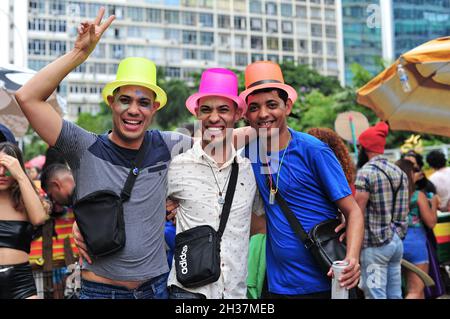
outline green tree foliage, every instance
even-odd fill
[[[25,162],[37,156],[45,153],[48,147],[48,146],[34,131],[30,126],[24,138],[23,154],[24,160]]]
[[[102,134],[112,129],[112,119],[111,112],[109,107],[103,100],[100,104],[100,112],[94,115],[86,112],[80,113],[78,118],[76,124],[88,131],[98,134]]]
[[[160,81],[160,85],[167,95],[168,99],[166,106],[164,107],[156,113],[156,124],[163,129],[167,130],[176,128],[182,124],[193,120],[191,113],[186,109],[185,102],[189,96],[193,93],[193,89],[189,88],[184,81],[178,80],[166,80]]]

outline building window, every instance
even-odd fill
[[[213,44],[214,42],[214,33],[212,32],[200,32],[200,44],[203,45],[208,45],[208,46]]]
[[[60,20],[49,20],[49,31],[52,32],[58,32],[62,33],[66,32],[66,21]]]
[[[251,48],[254,49],[262,50],[263,48],[263,38],[261,37],[256,36],[252,36],[251,39]]]
[[[285,33],[292,34],[293,32],[293,23],[290,21],[282,21],[282,32]]]
[[[168,24],[179,24],[180,19],[179,16],[179,11],[167,10],[166,10],[164,14],[165,20]]]
[[[180,78],[181,76],[181,72],[180,68],[176,67],[166,67],[165,70],[165,76],[171,78]]]
[[[266,28],[267,32],[272,33],[277,33],[278,31],[278,27],[277,20],[266,20]]]
[[[306,19],[307,17],[307,8],[305,6],[297,5],[296,8],[296,15],[299,19],[300,18]]]
[[[308,51],[308,44],[306,39],[300,39],[298,42],[299,48],[298,46],[298,51],[303,53],[307,53]]]
[[[106,58],[106,44],[102,43],[98,43],[91,56],[95,58]]]
[[[256,18],[251,18],[250,23],[250,29],[253,31],[261,31],[262,29],[262,19]]]
[[[140,8],[136,7],[128,7],[127,10],[127,16],[128,20],[130,20],[134,22],[140,22],[144,21],[144,13],[145,11]],[[147,21],[149,21],[148,18]]]
[[[331,25],[327,25],[325,31],[326,29],[326,37],[329,38],[336,38],[336,27]]]
[[[231,65],[232,63],[232,57],[230,53],[231,52],[219,52],[218,57],[218,63],[221,65]]]
[[[235,35],[234,38],[234,47],[237,49],[246,49],[247,47],[247,37],[245,36],[239,35]]]
[[[159,9],[146,9],[146,21],[148,22],[161,23],[162,21],[162,17],[161,10]],[[141,21],[140,19],[139,21]]]
[[[294,43],[293,39],[282,39],[282,47],[283,51],[294,51]]]
[[[252,63],[256,61],[263,61],[264,59],[264,55],[262,54],[255,54],[257,53],[251,55],[251,61]]]
[[[45,27],[46,21],[45,19],[40,19],[32,18],[34,19],[30,19],[28,23],[28,29],[34,31],[45,31]]]
[[[40,60],[36,60],[30,59],[28,61],[28,67],[33,70],[38,71],[47,65],[47,61]]]
[[[39,13],[44,14],[45,12],[45,0],[33,0],[29,1],[29,11],[32,13]]]
[[[311,35],[317,37],[322,37],[322,25],[320,24],[311,24]]]
[[[325,17],[326,21],[335,21],[336,19],[336,17],[335,10],[331,9],[325,9]]]
[[[322,42],[318,41],[312,41],[312,54],[322,54],[323,51],[322,46]]]
[[[45,46],[46,44],[44,40],[37,40],[33,39],[28,41],[28,54],[31,55],[46,55],[46,51]]]
[[[314,69],[318,70],[322,70],[324,69],[323,60],[324,59],[318,58],[313,58],[312,65]]]
[[[50,2],[49,9],[49,13],[54,16],[66,15],[66,1],[62,0],[51,0]]]
[[[230,35],[226,34],[219,34],[219,42],[221,46],[229,46],[230,44]]]
[[[292,9],[292,5],[287,3],[282,3],[281,6],[281,15],[285,17],[292,17],[293,14]]]
[[[250,13],[262,13],[261,6],[261,1],[259,0],[250,0],[250,5],[249,7]]]
[[[248,63],[248,57],[246,53],[236,53],[235,56],[235,64],[238,66],[246,66]]]
[[[278,42],[278,38],[268,37],[267,40],[267,48],[270,50],[278,50],[279,47]]]
[[[294,57],[292,56],[283,56],[283,62],[294,62]]]
[[[337,54],[336,43],[334,42],[327,42],[327,55],[332,56],[336,56]]]
[[[182,60],[182,53],[181,49],[171,48],[166,48],[165,53],[165,57],[167,62],[174,63],[180,63],[178,62]]]
[[[215,60],[214,59],[214,52],[209,50],[207,51],[200,51],[200,60],[211,61]]]
[[[197,51],[190,49],[186,49],[184,50],[183,51],[183,58],[186,60],[197,60]]]
[[[270,61],[277,63],[278,63],[279,59],[279,56],[277,55],[269,54],[268,56],[267,54],[267,59]]]
[[[322,16],[321,9],[319,8],[310,8],[311,19],[316,20],[320,20]]]
[[[213,27],[213,16],[212,14],[200,13],[199,15],[199,19],[200,27]]]
[[[269,15],[277,15],[277,4],[273,2],[267,2],[266,5],[266,14]]]
[[[245,17],[235,16],[234,19],[234,29],[237,30],[246,30],[246,19]]]
[[[182,24],[187,25],[193,26],[196,25],[196,13],[192,12],[183,12],[182,15]]]
[[[194,31],[183,31],[182,35],[183,39],[183,44],[197,44],[197,33]]]
[[[230,16],[228,15],[218,15],[218,27],[220,28],[229,29],[231,26],[230,20]]]
[[[125,57],[124,46],[125,45],[121,45],[113,44],[111,48],[112,48],[112,57],[115,59],[123,59]]]

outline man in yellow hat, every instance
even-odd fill
[[[167,174],[168,166],[175,151],[182,151],[178,143],[185,142],[185,147],[190,147],[191,139],[180,134],[147,130],[156,111],[166,104],[166,93],[156,85],[156,69],[154,63],[144,58],[127,58],[119,64],[116,80],[106,85],[102,93],[103,98],[111,108],[113,120],[113,130],[105,135],[97,135],[86,131],[72,123],[62,119],[46,100],[68,73],[84,62],[93,50],[104,32],[114,20],[114,15],[102,23],[102,19],[105,9],[101,8],[95,21],[82,23],[73,49],[41,70],[25,85],[16,94],[17,101],[31,125],[43,140],[63,153],[74,174],[76,184],[74,202],[100,190],[110,190],[119,195],[132,172],[137,176],[129,198],[123,205],[124,226],[126,237],[125,245],[117,252],[101,257],[96,257],[92,263],[83,262],[81,298],[167,298],[167,276],[168,270],[164,242],[164,226]],[[133,169],[141,144],[145,151],[140,170]],[[102,225],[98,224],[98,232],[102,230]]]
[[[265,207],[267,223],[267,270],[268,298],[286,298],[317,299],[330,298],[330,281],[315,262],[311,254],[297,236],[285,217],[276,196],[281,194],[289,208],[307,233],[318,223],[331,219],[336,219],[338,210],[343,213],[347,221],[347,255],[345,259],[348,263],[340,279],[341,285],[351,289],[357,285],[360,273],[359,264],[359,256],[363,233],[363,217],[360,209],[351,195],[351,191],[342,169],[332,150],[325,144],[312,136],[292,130],[287,124],[287,117],[290,113],[297,96],[295,89],[285,83],[280,67],[275,63],[267,61],[258,61],[247,66],[245,73],[246,90],[239,95],[248,105],[246,117],[252,127],[257,130],[258,139],[247,146],[245,152],[252,162],[256,180]]]

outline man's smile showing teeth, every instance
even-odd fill
[[[141,121],[131,120],[123,120],[124,123],[130,125],[138,125],[142,123]]]
[[[272,120],[270,121],[262,121],[258,122],[258,125],[262,127],[267,126],[269,126],[275,122],[276,121]]]

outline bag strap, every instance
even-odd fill
[[[313,243],[301,224],[294,214],[290,209],[287,203],[281,195],[278,190],[275,195],[275,198],[279,205],[284,215],[285,216],[294,232],[307,249],[309,249]],[[267,175],[267,183],[269,186],[269,180]]]
[[[224,206],[223,206],[221,215],[220,224],[218,231],[219,240],[221,238],[226,226],[234,196],[239,170],[239,166],[235,158],[232,164],[232,169],[229,183],[227,189]]]
[[[391,216],[392,218],[395,212],[395,209],[397,197],[399,191],[402,186],[403,181],[403,177],[401,175],[400,178],[400,182],[399,186],[395,191],[392,180],[388,174],[383,169],[378,166],[374,164],[370,164],[368,165],[376,168],[384,174],[387,178],[390,184],[392,192],[393,192],[393,203],[391,211]]]
[[[122,202],[128,201],[131,195],[132,190],[135,182],[140,171],[142,164],[147,148],[147,144],[146,137],[148,136],[145,136],[143,141],[142,142],[135,160],[131,168],[126,181],[123,189],[122,190],[120,195]]]

